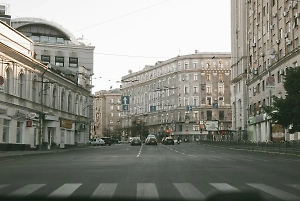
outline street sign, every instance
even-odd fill
[[[218,103],[213,103],[212,107],[216,109],[218,108]]]
[[[123,103],[122,108],[123,111],[128,111],[128,105],[124,105]]]
[[[123,96],[122,95],[121,100],[122,105],[126,105],[130,104],[129,96]]]
[[[150,106],[150,112],[155,112],[156,110],[156,106]]]
[[[275,86],[275,77],[274,76],[270,76],[268,77],[267,78],[266,83],[266,87],[269,88],[274,88]]]
[[[192,106],[191,105],[187,105],[186,109],[188,110],[186,111],[192,111]]]

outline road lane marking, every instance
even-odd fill
[[[298,190],[300,190],[300,185],[298,184],[285,184],[288,186],[294,188]]]
[[[140,156],[143,146],[142,144],[141,147],[137,156],[138,158]]]
[[[116,189],[118,184],[116,183],[101,183],[95,190],[92,195],[91,198],[108,198],[106,199],[112,198],[113,195]]]
[[[173,183],[173,184],[185,200],[200,200],[205,198],[204,194],[203,194],[191,184],[189,183]]]
[[[70,196],[76,189],[82,185],[83,184],[77,183],[71,184],[71,183],[69,184],[65,184],[57,189],[48,196],[49,197],[53,198],[54,197],[65,198]]]
[[[248,185],[254,188],[258,189],[262,191],[270,194],[278,198],[285,200],[299,200],[299,197],[289,193],[281,190],[279,189],[274,188],[264,184],[254,183],[245,183]]]
[[[29,184],[19,189],[14,191],[7,196],[20,197],[24,197],[30,194],[40,188],[44,186],[46,184]]]
[[[210,185],[211,185],[217,189],[223,192],[226,192],[239,191],[238,189],[226,183],[210,183]]]
[[[155,183],[138,183],[137,186],[137,200],[146,199],[154,200],[158,200],[159,198],[158,192],[156,187]]]

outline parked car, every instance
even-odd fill
[[[131,146],[137,145],[141,146],[142,144],[142,142],[140,138],[138,137],[134,137],[133,139],[132,137],[131,143],[130,141]]]
[[[92,146],[97,146],[102,145],[100,146],[105,146],[105,141],[101,139],[95,138],[96,139],[91,139],[90,144]]]
[[[164,140],[163,144],[166,145],[174,145],[174,139],[171,137],[166,137]]]
[[[105,141],[105,144],[111,146],[112,142],[111,138],[109,137],[102,137],[101,139]]]
[[[157,145],[157,139],[154,137],[149,137],[147,138],[145,143],[147,144],[145,145],[149,145],[154,144],[152,145]]]

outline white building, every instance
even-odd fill
[[[58,147],[63,148],[71,146],[81,146],[88,142],[89,134],[89,127],[90,121],[88,117],[88,109],[93,108],[89,106],[90,93],[90,83],[83,74],[76,77],[75,73],[68,73],[60,72],[50,64],[46,65],[40,62],[35,51],[35,43],[27,37],[11,27],[7,24],[0,21],[0,125],[0,150],[22,150],[32,148],[53,148]],[[75,71],[86,72],[88,69],[79,64]],[[45,146],[37,146],[41,144]]]
[[[263,106],[272,104],[272,96],[285,97],[285,92],[283,85],[283,77],[288,67],[298,67],[300,62],[299,31],[299,26],[300,8],[297,1],[270,1],[258,0],[260,1],[244,0],[239,1],[231,0],[232,20],[232,86],[231,88],[233,112],[233,121],[237,120],[234,125],[234,129],[246,130],[248,140],[259,141],[274,140],[272,141],[299,139],[297,133],[293,134],[287,133],[280,125],[272,124],[262,109]],[[275,83],[267,81],[273,79]]]

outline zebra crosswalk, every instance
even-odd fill
[[[91,194],[87,197],[94,198],[100,198],[127,197],[139,199],[144,199],[159,200],[164,198],[166,192],[168,192],[168,197],[180,195],[175,199],[190,200],[204,200],[212,192],[233,192],[254,191],[260,192],[262,195],[271,199],[274,198],[285,200],[300,200],[300,184],[282,184],[275,187],[274,186],[261,183],[244,183],[234,186],[228,183],[209,183],[205,184],[179,183],[172,183],[164,189],[159,187],[163,184],[149,183],[137,183],[134,185],[130,185],[129,188],[133,188],[132,191],[127,191],[128,185],[125,187],[118,183],[101,183],[97,184],[93,187],[91,184],[81,183],[64,183],[66,184],[59,185],[53,188],[53,184],[25,184],[23,187],[15,184],[0,184],[0,195],[7,197],[18,197],[22,198],[28,196],[35,196],[38,190],[50,188],[52,191],[47,194],[43,195],[43,197],[52,198],[67,198],[73,195],[75,196],[80,194],[83,189],[86,189],[85,185],[87,185],[89,190],[91,188]]]

